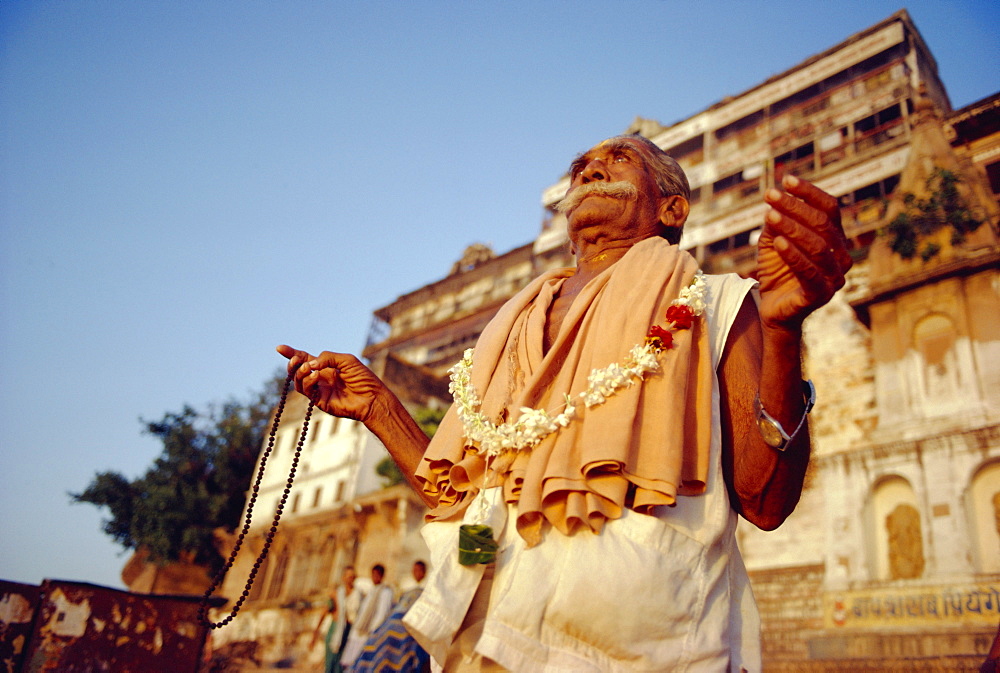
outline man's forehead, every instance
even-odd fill
[[[602,141],[590,149],[584,154],[590,154],[599,151],[608,151],[628,148],[631,149],[636,149],[639,147],[638,142],[630,138],[616,137],[612,137]]]
[[[641,154],[641,145],[633,139],[620,137],[612,137],[602,141],[588,150],[578,155],[571,163],[570,169],[572,173],[582,168],[589,159],[599,154],[605,154],[611,152],[625,150],[631,150]]]

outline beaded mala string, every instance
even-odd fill
[[[308,430],[311,416],[315,404],[311,399],[306,411],[286,485],[280,500],[276,508],[272,524],[264,539],[264,545],[249,574],[244,590],[227,617],[217,623],[208,620],[209,600],[233,565],[251,525],[252,513],[259,491],[267,460],[271,453],[275,442],[276,434],[293,377],[290,373],[285,381],[270,432],[267,445],[261,457],[260,463],[247,507],[244,524],[233,549],[226,563],[202,598],[199,608],[198,616],[200,621],[211,629],[221,628],[232,621],[248,597],[255,578],[267,556],[278,527],[279,521],[292,486],[300,456]]]

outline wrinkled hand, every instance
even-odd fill
[[[802,321],[812,312],[829,301],[845,282],[845,274],[852,265],[836,199],[808,182],[791,176],[786,176],[783,181],[784,192],[772,188],[764,196],[771,208],[765,217],[765,225],[758,243],[757,277],[760,283],[761,299],[759,310],[762,323],[767,326],[800,329]]]
[[[313,401],[318,408],[333,415],[352,419],[364,423],[370,417],[375,400],[386,389],[381,380],[353,355],[324,352],[315,357],[304,351],[297,350],[287,345],[277,346],[278,353],[289,359],[288,371],[294,378],[295,389]]]

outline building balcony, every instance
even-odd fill
[[[702,265],[704,272],[713,274],[734,273],[746,278],[753,275],[756,267],[757,245],[747,245],[736,249],[715,253],[709,253]]]

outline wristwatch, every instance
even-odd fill
[[[768,414],[761,404],[759,393],[755,396],[754,404],[757,417],[757,425],[762,438],[767,445],[779,451],[784,451],[787,445],[794,439],[805,424],[807,416],[814,406],[816,397],[815,388],[811,380],[807,380],[802,382],[805,401],[805,408],[800,422],[791,434],[787,433],[783,427],[778,421]]]

